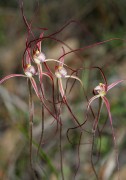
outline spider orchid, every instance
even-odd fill
[[[32,65],[31,64],[31,60],[29,54],[29,48],[26,52],[25,60],[24,58],[22,61],[23,66],[24,74],[12,74],[5,77],[0,80],[0,85],[7,80],[14,77],[22,77],[27,78],[28,82],[29,92],[29,110],[30,114],[29,117],[30,133],[30,164],[32,169],[33,169],[32,166],[32,134],[33,120],[34,110],[31,92],[31,84],[35,92],[39,99],[40,97],[39,92],[37,86],[37,85],[33,77],[33,76],[37,74],[35,67]]]
[[[37,49],[35,50],[33,50],[33,59],[36,64],[40,64],[40,63],[45,61],[46,58],[45,55],[41,50],[41,41],[39,41],[39,43],[38,41],[36,45]],[[43,35],[43,33],[41,33],[39,39],[42,39]]]
[[[11,78],[16,77],[22,77],[30,79],[32,85],[35,92],[38,97],[39,97],[39,94],[37,86],[35,81],[33,77],[33,76],[37,74],[37,72],[34,66],[32,65],[31,64],[31,60],[29,56],[29,52],[27,50],[26,52],[26,61],[22,60],[23,62],[23,66],[24,74],[12,74],[5,77],[0,80],[0,84],[1,84],[5,81]]]
[[[97,86],[95,87],[93,93],[94,91],[95,96],[94,94],[94,97],[91,98],[88,103],[87,110],[88,111],[90,107],[92,102],[96,99],[101,98],[102,100],[102,102],[101,107],[103,103],[104,103],[108,112],[108,114],[109,118],[112,131],[114,146],[116,149],[117,150],[116,140],[113,126],[113,122],[110,108],[110,104],[107,98],[106,97],[107,94],[109,90],[110,90],[114,87],[120,83],[124,81],[124,78],[123,80],[119,80],[109,85],[104,85],[106,84],[101,83]],[[97,118],[96,116],[93,126],[93,129],[92,130],[94,134],[95,134],[98,124],[99,118],[99,114]],[[118,154],[116,150],[116,159],[118,170],[119,172],[119,165]]]
[[[101,98],[103,102],[104,103],[105,103],[108,113],[110,121],[111,127],[113,126],[111,113],[110,108],[110,104],[107,98],[106,99],[107,92],[120,83],[124,81],[125,80],[119,80],[109,85],[108,86],[102,83],[99,83],[99,85],[95,87],[93,91],[95,95],[94,97],[93,97],[89,100],[87,110],[90,108],[92,102],[96,99]],[[93,130],[95,131],[97,127],[97,122],[94,122]]]
[[[45,60],[46,58],[45,54],[43,53],[41,49],[42,49],[41,46],[41,44],[43,36],[44,33],[41,33],[39,37],[39,40],[36,44],[36,49],[33,49],[33,61],[37,64],[38,68],[38,71],[42,72],[40,71],[42,71],[42,67],[40,67],[41,65],[39,64],[44,63],[45,66],[49,73],[51,74],[51,72],[48,66],[47,65]]]
[[[44,103],[44,99],[49,102],[53,104],[54,110],[56,115],[55,99],[54,98],[54,80],[52,74],[52,73],[49,68],[47,64],[46,63],[46,58],[45,54],[41,51],[41,43],[43,37],[43,33],[41,33],[39,38],[41,41],[37,42],[36,45],[37,49],[35,50],[33,50],[33,59],[34,63],[36,63],[38,70],[38,74],[39,78],[40,88],[43,100],[43,104]],[[43,76],[44,75],[50,79],[52,83],[52,95],[53,99],[52,101],[47,99],[45,96],[43,84],[42,78]],[[49,72],[43,72],[42,66],[43,62],[45,66],[48,71]]]
[[[36,44],[37,48],[36,50],[33,50],[33,60],[37,65],[39,78],[40,84],[41,87],[42,79],[42,72],[43,74],[41,63],[45,61],[46,58],[44,53],[41,52],[41,41],[40,41]],[[43,34],[44,33],[40,34],[40,38],[44,37],[43,36]],[[42,87],[42,91],[43,93],[43,89]]]
[[[61,61],[56,60],[54,60],[58,62],[58,66],[55,67],[55,76],[57,77],[58,81],[59,90],[63,101],[66,105],[72,116],[77,124],[80,126],[80,123],[79,122],[73,113],[69,105],[68,104],[67,99],[65,95],[65,90],[64,92],[63,84],[62,80],[67,78],[71,78],[79,81],[82,87],[83,87],[83,83],[81,81],[77,76],[69,75],[68,75],[67,71],[64,67],[65,63],[64,65],[64,57],[63,57],[59,60]],[[65,54],[64,48],[63,51]]]
[[[65,102],[66,98],[65,93],[63,86],[62,79],[69,78],[71,78],[79,81],[82,87],[83,87],[83,84],[81,80],[76,76],[72,75],[68,75],[67,71],[64,67],[65,63],[64,65],[64,58],[63,56],[60,60],[59,62],[58,60],[58,66],[55,67],[55,76],[57,77],[59,86],[59,90],[62,97]],[[65,54],[64,48],[63,51]]]
[[[43,104],[47,110],[54,118],[55,119],[58,121],[59,121],[56,117],[48,108],[44,102],[42,97],[41,96],[37,85],[33,77],[34,76],[38,74],[35,67],[32,65],[31,64],[31,58],[29,54],[29,49],[27,49],[26,54],[25,61],[23,58],[22,62],[23,60],[23,66],[24,74],[11,74],[1,79],[0,80],[0,85],[7,80],[14,77],[23,77],[29,79],[33,88],[35,92],[35,93],[39,99]],[[40,74],[44,75],[48,75],[48,73],[41,72],[43,73]]]

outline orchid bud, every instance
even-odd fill
[[[45,54],[41,52],[39,50],[35,51],[35,52],[33,56],[33,59],[36,64],[40,64],[41,62],[45,62],[46,56],[45,58]]]
[[[56,69],[55,74],[57,78],[64,78],[65,78],[65,77],[67,74],[67,72],[65,68],[61,66],[60,66]]]
[[[32,64],[27,64],[24,69],[24,72],[27,77],[31,77],[36,74],[36,70],[35,70],[34,66],[30,65]]]
[[[99,85],[94,88],[93,92],[95,95],[99,95],[98,94],[102,97],[106,95],[106,89],[104,84],[100,83]]]

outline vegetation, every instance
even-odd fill
[[[123,169],[125,169],[125,116],[125,35],[124,30],[126,25],[124,17],[125,11],[125,2],[121,0],[119,4],[117,1],[106,1],[103,3],[98,0],[89,2],[85,0],[83,1],[65,0],[59,3],[56,1],[31,1],[33,2],[11,0],[0,3],[0,46],[1,50],[0,71],[0,96],[1,94],[0,109],[1,140],[0,147],[0,179],[49,179],[53,180],[58,179],[76,179],[80,180],[95,179],[123,179]]]

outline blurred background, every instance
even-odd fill
[[[61,32],[54,37],[59,39],[68,45],[73,49],[81,48],[97,42],[113,38],[120,38],[125,40],[126,36],[125,32],[126,30],[126,5],[125,0],[94,0],[68,0],[51,0],[53,1],[46,0],[34,1],[30,1],[24,0],[24,13],[29,23],[32,19],[32,27],[37,38],[41,31],[39,28],[48,28],[45,34],[49,34],[55,32],[72,19],[79,23],[74,22],[70,24]],[[29,122],[28,99],[28,93],[27,80],[22,78],[13,78],[0,85],[0,180],[34,180],[30,167],[29,138]],[[21,62],[22,57],[25,46],[25,42],[27,34],[27,29],[23,20],[18,0],[0,0],[0,79],[7,75],[17,73],[23,73]],[[95,168],[100,180],[118,179],[117,166],[112,134],[106,108],[103,107],[99,124],[99,128],[103,130],[101,134],[96,133],[94,151],[91,150],[91,144],[84,144],[84,142],[88,142],[92,137],[85,133],[82,138],[82,144],[79,149],[80,163],[79,169],[75,179],[80,180],[85,180],[96,179],[91,164],[91,155],[92,153]],[[32,156],[34,168],[37,174],[38,179],[53,180],[62,179],[60,167],[59,130],[55,136],[56,127],[56,123],[52,123],[52,119],[46,111],[45,115],[44,136],[45,141],[40,150],[39,161],[36,160],[36,151],[41,133],[41,104],[35,95],[33,95],[35,106],[35,112],[33,132],[33,152]],[[74,52],[65,57],[65,63],[74,68],[96,66],[102,67],[109,84],[115,81],[126,77],[126,58],[125,41],[118,40],[114,40],[109,42],[86,49],[82,51],[78,51],[78,57]],[[118,148],[121,180],[126,180],[126,92],[125,94],[126,87],[124,82],[110,91],[107,96],[111,105],[111,110]],[[77,143],[80,135],[79,130],[72,132],[69,137],[73,143],[70,144],[66,136],[67,129],[75,125],[68,110],[64,107],[62,110],[62,119],[64,126],[62,133],[62,145],[63,167],[65,180],[74,179],[75,173],[79,163],[78,150]],[[69,102],[73,111],[76,115],[80,122],[83,122],[85,115],[87,104],[81,88],[78,94],[78,82],[75,85],[68,97]],[[102,78],[98,70],[94,69],[88,69],[80,72],[79,77],[84,83],[86,92],[89,98],[93,96],[92,92],[94,87],[100,82],[102,82]],[[45,53],[47,58],[58,58],[62,53],[62,45],[66,52],[70,50],[64,45],[52,40],[47,39],[42,42],[42,48]],[[47,97],[50,95],[50,81],[44,80]],[[98,103],[93,104],[94,113],[97,113]],[[50,69],[55,63],[49,63]],[[91,120],[88,127],[92,127]],[[72,84],[73,80],[68,83]],[[102,146],[99,147],[100,141]]]

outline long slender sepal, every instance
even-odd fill
[[[117,145],[114,131],[112,118],[110,109],[110,105],[108,99],[106,97],[102,97],[103,100],[106,106],[108,113],[111,127],[112,130],[113,140],[115,148],[116,158],[117,165],[118,171],[118,173],[120,168],[119,167],[119,161],[118,156]]]
[[[9,75],[5,77],[0,80],[0,84],[1,84],[5,81],[11,78],[16,77],[25,77],[26,79],[26,76],[21,74],[12,74],[10,75]]]
[[[120,83],[124,81],[125,80],[119,80],[115,82],[109,85],[108,84],[107,91],[108,91]]]

